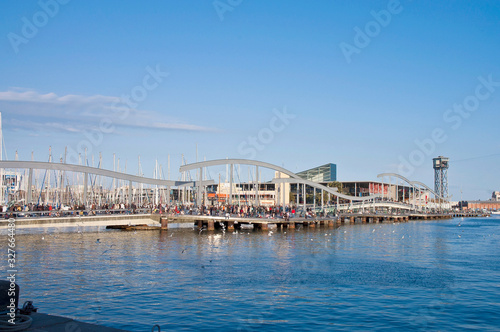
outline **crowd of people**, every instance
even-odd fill
[[[15,217],[25,217],[46,216],[53,217],[77,215],[119,214],[127,214],[150,213],[173,215],[197,215],[230,217],[267,218],[283,218],[288,219],[297,215],[299,213],[293,205],[277,206],[230,205],[230,204],[209,205],[195,206],[191,204],[157,204],[147,203],[139,205],[134,203],[129,204],[124,203],[107,204],[92,204],[87,206],[80,204],[71,206],[63,205],[39,204],[16,204],[8,206],[2,206],[0,210],[4,218]],[[301,210],[301,216],[310,217],[316,217],[315,212],[308,208],[304,214]]]

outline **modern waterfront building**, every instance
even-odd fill
[[[384,199],[388,200],[404,202],[410,204],[415,204],[421,206],[427,206],[431,200],[431,194],[429,191],[417,190],[410,186],[396,183],[385,183],[377,181],[343,181],[339,183],[342,185],[342,193],[349,195],[358,197],[369,196],[377,194],[381,194]]]
[[[409,188],[404,186],[400,186],[400,188],[389,184],[375,181],[346,181],[340,182],[342,185],[342,193],[358,197],[369,196],[375,194],[381,194],[385,197],[389,199],[396,200],[397,195],[396,194],[396,190],[402,191],[402,190],[407,192]]]
[[[279,205],[284,203],[286,205],[290,203],[290,183],[278,184],[267,182],[259,183],[249,182],[232,184],[232,190],[230,190],[230,183],[226,182],[221,182],[223,183],[214,184],[207,186],[207,192],[204,201],[205,205],[229,204],[244,205],[257,205],[270,206]],[[275,178],[289,178],[289,176],[279,172],[275,172]]]
[[[336,164],[331,163],[320,166],[307,170],[297,173],[297,175],[304,179],[319,183],[326,183],[334,181],[337,181],[337,169]]]

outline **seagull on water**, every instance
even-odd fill
[[[115,247],[115,244],[112,244],[109,248],[104,251],[101,255],[105,253],[110,250],[114,245]]]

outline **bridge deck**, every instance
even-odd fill
[[[286,220],[282,218],[249,218],[217,216],[185,215],[165,216],[161,218],[161,228],[167,229],[169,223],[193,223],[201,229],[213,230],[216,228],[224,228],[230,230],[241,227],[241,225],[251,225],[255,228],[267,230],[270,225],[275,225],[279,228],[283,227],[294,228],[296,224],[300,224],[305,227],[314,227],[317,225],[325,225],[332,226],[343,223],[371,223],[394,222],[405,222],[420,219],[424,220],[431,219],[452,219],[451,215],[445,214],[423,215],[418,214],[408,215],[357,214],[342,214],[337,217],[293,218]]]
[[[448,219],[455,217],[477,217],[484,216],[484,214],[463,213],[435,214],[412,213],[395,215],[391,214],[358,213],[352,214],[343,213],[335,217],[330,216],[309,218],[297,217],[286,220],[282,218],[247,218],[232,216],[228,218],[224,216],[178,215],[140,214],[136,215],[132,214],[85,216],[61,217],[26,218],[16,218],[16,227],[23,228],[33,228],[45,226],[63,227],[64,226],[88,226],[147,225],[150,229],[159,228],[163,225],[164,229],[168,228],[168,224],[192,224],[199,227],[205,226],[209,229],[215,228],[223,226],[228,229],[237,228],[243,225],[252,225],[256,228],[262,228],[267,229],[269,225],[275,225],[279,227],[294,227],[296,223],[305,226],[313,227],[317,224],[324,225],[332,225],[344,223],[372,223],[395,222],[406,222],[410,220],[425,220]],[[8,226],[8,219],[0,220],[0,229],[6,229]]]

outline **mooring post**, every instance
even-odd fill
[[[215,229],[214,225],[214,221],[212,220],[208,220],[207,225],[207,230],[209,231],[213,231]]]
[[[162,217],[160,218],[161,222],[161,230],[167,230],[168,228],[168,218],[166,217]]]

